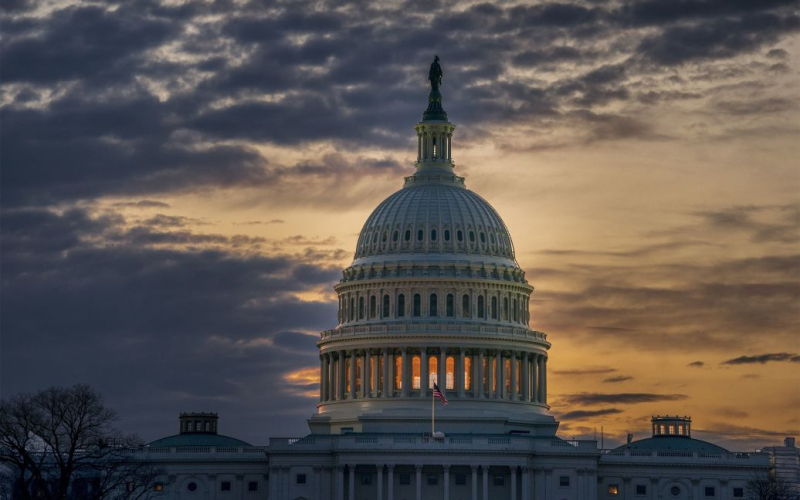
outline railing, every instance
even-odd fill
[[[235,447],[227,446],[223,447],[205,446],[177,446],[175,447],[146,447],[130,450],[131,453],[156,454],[216,454],[220,453],[229,454],[264,454],[268,449],[268,447],[260,446],[249,446]]]
[[[606,460],[612,461],[625,460],[625,457],[636,457],[643,458],[645,457],[670,459],[675,458],[688,458],[704,460],[756,460],[760,461],[767,460],[767,455],[758,453],[724,452],[677,451],[640,450],[624,449],[599,450]]]
[[[532,330],[522,327],[461,324],[420,323],[402,324],[348,326],[324,331],[320,334],[322,340],[352,336],[363,336],[373,334],[404,333],[466,333],[490,335],[501,335],[513,337],[520,337],[530,340],[536,340],[547,343],[547,337],[545,333]]]

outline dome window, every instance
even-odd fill
[[[382,316],[385,318],[389,317],[390,313],[390,299],[389,295],[384,295],[383,298]]]
[[[446,316],[449,317],[454,317],[454,295],[452,294],[448,294],[446,298]]]
[[[352,322],[355,318],[355,299],[351,297],[350,299],[349,318]]]
[[[491,319],[498,319],[498,314],[497,307],[498,303],[497,301],[497,297],[492,297],[491,300]]]
[[[506,296],[503,300],[503,309],[502,314],[503,318],[502,319],[506,321],[508,320],[509,299]]]
[[[370,297],[370,303],[369,314],[370,318],[375,318],[377,315],[377,300],[375,296],[374,295]]]
[[[437,233],[436,229],[432,229],[431,232],[431,241],[436,241],[437,239]]]
[[[405,232],[404,236],[404,240],[408,243],[411,239],[411,232],[408,228]]]
[[[392,238],[393,242],[397,242],[399,238],[399,233],[396,229],[393,233],[393,237]]]
[[[469,295],[465,294],[462,297],[462,317],[467,318],[471,317],[470,316],[470,299]]]
[[[450,241],[450,230],[447,230],[447,228],[444,232],[444,241]]]
[[[382,242],[385,243],[386,243],[388,238],[388,234],[385,232],[384,231],[382,238]]]
[[[419,229],[417,235],[417,241],[422,241],[424,237],[424,231],[421,229]]]
[[[469,234],[469,239],[471,243],[474,243],[475,241],[475,235],[474,231],[470,231]]]
[[[480,235],[480,240],[482,244],[485,244],[486,242],[486,238],[485,233],[481,232]]]
[[[458,230],[457,233],[457,240],[458,242],[462,242],[464,238],[463,237],[463,232],[460,230]]]
[[[359,300],[359,309],[358,316],[359,320],[364,319],[365,309],[365,302],[364,297],[360,297]]]
[[[491,244],[493,244],[494,246],[495,242],[496,242],[494,233],[490,233],[490,238]]]
[[[435,293],[430,295],[429,302],[429,316],[434,317],[438,316],[438,298],[436,294]]]
[[[421,295],[419,294],[414,294],[413,299],[413,317],[417,317],[421,316]]]
[[[477,314],[479,318],[483,319],[485,315],[485,300],[483,296],[484,295],[479,295],[478,298],[478,309]]]
[[[405,315],[405,298],[404,294],[400,294],[398,297],[397,304],[397,317],[404,317]]]

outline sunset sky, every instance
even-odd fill
[[[401,186],[416,157],[415,126],[426,106],[428,66],[436,53],[442,58],[444,107],[457,127],[452,145],[457,173],[501,214],[513,237],[517,259],[532,286],[531,327],[550,336],[549,399],[563,437],[591,438],[604,427],[606,446],[648,436],[651,414],[692,415],[694,436],[736,450],[748,450],[800,435],[800,50],[800,18],[795,0],[696,0],[500,2],[413,0],[405,2],[271,1],[4,1],[0,84],[1,292],[1,396],[81,382],[94,386],[121,415],[119,426],[148,440],[176,433],[179,411],[219,411],[221,431],[257,445],[272,436],[303,436],[318,399],[318,333],[336,325],[335,285],[352,259],[358,232],[373,208]]]

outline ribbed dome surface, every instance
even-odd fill
[[[487,201],[464,187],[462,178],[452,177],[451,181],[411,183],[382,202],[369,217],[361,231],[356,251],[355,258],[403,253],[444,253],[482,255],[514,259],[513,245],[508,231],[502,219]]]

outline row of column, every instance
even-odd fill
[[[559,479],[551,467],[506,466],[509,480],[508,500],[527,500],[531,498],[555,498],[556,493],[563,492],[564,487],[558,484]],[[334,500],[355,500],[356,480],[356,464],[334,466],[333,482]],[[582,499],[597,498],[597,470],[593,468],[577,468],[571,476],[576,482],[568,487],[578,495],[574,497]],[[470,479],[468,480],[471,500],[489,500],[490,467],[499,467],[495,465],[470,465]],[[376,500],[394,500],[395,470],[398,466],[393,464],[370,466],[375,468],[376,476],[375,480]],[[415,464],[413,484],[415,500],[432,500],[436,498],[426,491],[423,498],[423,465]],[[445,500],[451,500],[451,465],[442,465],[443,492],[441,498]],[[314,495],[316,499],[321,499],[320,488],[315,488]],[[497,495],[493,491],[492,500],[498,500]],[[384,488],[384,474],[386,483],[388,487]],[[319,476],[315,468],[315,478]],[[465,498],[462,493],[458,498]]]
[[[431,160],[450,161],[452,158],[452,133],[444,132],[431,133],[425,132],[418,135],[418,161]]]
[[[429,347],[417,347],[335,350],[321,354],[320,401],[325,402],[372,398],[407,397],[427,397],[432,386],[430,373],[436,372],[436,382],[442,390],[457,398],[469,396],[474,399],[500,399],[547,404],[547,358],[545,354],[514,350],[470,349],[439,347],[437,353],[429,353]]]

